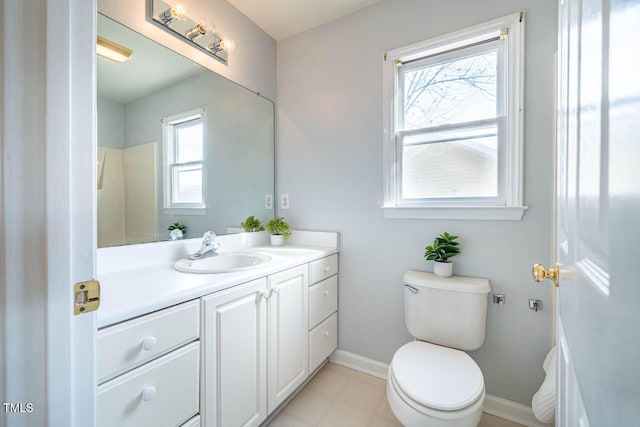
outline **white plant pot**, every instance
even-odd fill
[[[442,262],[434,261],[433,264],[433,272],[436,276],[443,277],[450,277],[452,276],[453,268],[453,262],[450,261],[446,262]]]
[[[283,235],[271,235],[270,237],[272,246],[282,246],[284,243],[284,239]]]

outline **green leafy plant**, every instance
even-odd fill
[[[291,236],[292,232],[289,225],[283,217],[278,217],[272,220],[267,223],[265,227],[267,232],[272,235],[282,235],[285,241]]]
[[[181,222],[177,222],[172,224],[167,228],[168,231],[179,230],[185,233],[187,228],[186,225],[179,223]]]
[[[264,227],[261,221],[253,216],[248,216],[245,221],[240,224],[244,231],[246,232],[250,232],[263,231]]]
[[[445,232],[434,239],[433,244],[425,247],[425,259],[440,262],[448,262],[448,259],[460,253],[459,242],[455,241],[458,237]]]

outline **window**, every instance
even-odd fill
[[[164,212],[193,214],[204,213],[205,204],[204,193],[204,175],[205,171],[204,154],[204,128],[203,124],[204,108],[192,111],[163,119],[163,134],[165,159],[164,176]]]
[[[522,149],[523,31],[522,14],[517,14],[424,42],[388,52],[384,66],[385,80],[385,194],[383,210],[387,218],[497,219],[520,220],[526,207],[522,206]]]

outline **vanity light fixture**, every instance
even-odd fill
[[[133,51],[130,49],[100,36],[97,36],[97,43],[96,52],[98,55],[115,62],[125,62],[132,55]]]
[[[147,19],[164,30],[169,32],[181,38],[197,48],[205,52],[224,64],[228,64],[228,51],[234,47],[229,39],[223,39],[217,32],[213,20],[209,17],[201,17],[201,19],[195,20],[189,17],[186,13],[183,7],[174,2],[180,0],[146,0],[147,4]]]

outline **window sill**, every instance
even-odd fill
[[[382,207],[384,217],[388,219],[437,219],[460,220],[479,220],[502,221],[521,221],[527,206],[521,206],[508,207],[502,206],[433,206],[431,207]]]
[[[162,208],[163,213],[169,215],[207,215],[207,208]]]

